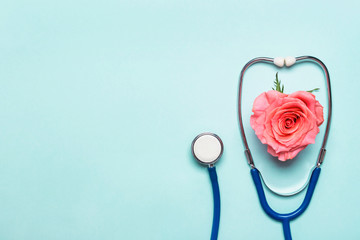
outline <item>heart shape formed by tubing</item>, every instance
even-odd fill
[[[330,127],[332,110],[331,89],[329,71],[323,62],[317,58],[310,56],[301,56],[299,57],[288,57],[284,58],[280,57],[275,58],[261,57],[253,59],[246,64],[243,68],[240,75],[238,97],[238,114],[240,130],[245,149],[245,154],[247,161],[251,168],[251,173],[258,195],[260,203],[267,215],[276,220],[282,222],[285,240],[291,240],[290,221],[301,215],[308,207],[321,171],[320,167],[323,162],[326,151],[325,147],[327,142]],[[326,79],[328,102],[328,112],[326,128],[321,148],[315,165],[311,175],[307,191],[303,202],[297,210],[287,214],[281,214],[274,211],[267,203],[260,176],[260,172],[256,167],[250,150],[247,141],[243,125],[241,104],[242,96],[242,90],[244,74],[249,67],[257,63],[266,63],[273,64],[279,67],[283,67],[285,65],[288,67],[301,62],[312,62],[317,64],[323,69]],[[285,119],[285,125],[290,126],[294,123]]]

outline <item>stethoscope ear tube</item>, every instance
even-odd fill
[[[317,167],[313,171],[311,177],[303,203],[301,204],[299,208],[292,212],[287,214],[282,214],[278,213],[271,209],[267,202],[263,187],[260,176],[260,172],[255,168],[251,169],[250,171],[256,188],[260,203],[263,209],[267,215],[275,220],[282,222],[285,240],[291,240],[290,221],[296,218],[302,214],[306,210],[309,205],[317,183],[321,170],[321,168]]]
[[[251,66],[258,63],[263,63],[274,64],[279,67],[282,67],[285,63],[288,68],[296,63],[307,62],[312,62],[316,64],[321,67],[324,72],[326,81],[328,101],[328,113],[326,126],[322,144],[320,150],[316,164],[317,168],[323,163],[326,150],[326,145],[330,129],[331,118],[332,114],[332,98],[331,89],[330,76],[327,68],[325,64],[319,59],[315,57],[311,56],[300,56],[298,57],[276,58],[261,57],[255,58],[249,61],[243,68],[240,74],[238,94],[238,116],[240,131],[244,145],[245,149],[245,155],[249,164],[251,168],[255,168],[255,164],[253,160],[251,152],[248,145],[244,129],[242,118],[242,108],[241,104],[242,98],[242,91],[243,81],[244,75],[247,69]],[[277,63],[283,63],[280,65]]]

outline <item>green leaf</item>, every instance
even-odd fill
[[[310,93],[311,93],[315,91],[319,91],[320,89],[321,88],[316,88],[314,89],[306,91]]]
[[[278,71],[276,74],[276,77],[274,81],[274,87],[272,87],[272,90],[275,90],[279,92],[284,93],[284,86],[285,85],[281,84],[281,82],[278,77]],[[314,89],[306,91],[307,92],[311,93],[317,91],[321,90],[319,89],[321,88],[314,88]]]
[[[272,88],[272,89],[282,93],[284,92],[284,85],[281,85],[281,82],[278,78],[278,71],[276,74],[276,78],[274,82],[274,88]]]

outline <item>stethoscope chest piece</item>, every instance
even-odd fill
[[[200,163],[204,165],[208,165],[210,166],[214,164],[218,161],[221,156],[223,152],[223,145],[222,141],[218,135],[211,133],[202,133],[195,137],[195,138],[192,143],[192,152],[196,160]]]

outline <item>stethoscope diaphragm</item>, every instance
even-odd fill
[[[195,138],[192,143],[192,152],[196,160],[200,163],[206,165],[212,165],[216,163],[219,159],[221,156],[223,152],[223,145],[222,141],[218,135],[211,133],[202,133],[195,137]]]

